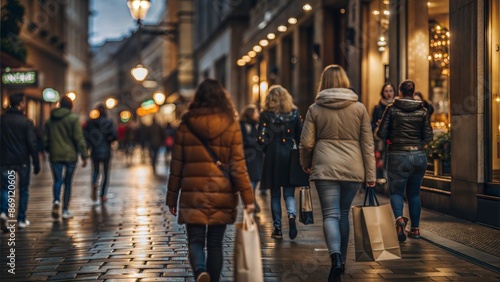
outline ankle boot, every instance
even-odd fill
[[[332,263],[331,270],[328,278],[328,282],[340,282],[341,280],[340,276],[342,271],[342,262],[340,253],[335,253],[330,255]]]

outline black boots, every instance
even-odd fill
[[[340,282],[341,280],[340,276],[342,271],[342,262],[340,253],[335,253],[330,255],[332,263],[331,269],[330,272],[328,279],[328,282]]]

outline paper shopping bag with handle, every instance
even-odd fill
[[[236,223],[235,259],[234,281],[239,282],[264,282],[261,255],[260,238],[256,222],[252,216],[244,210],[242,223]]]
[[[352,206],[355,243],[355,253],[356,261],[378,261],[396,259],[401,259],[401,253],[399,244],[396,233],[392,210],[389,204],[383,205],[379,205],[373,188],[367,187],[364,204],[360,206]],[[367,199],[369,203],[367,206]]]

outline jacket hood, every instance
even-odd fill
[[[322,90],[317,96],[316,99],[316,104],[320,106],[332,109],[341,109],[346,107],[358,101],[358,97],[351,89],[343,88],[331,88]]]
[[[53,120],[59,120],[71,114],[71,110],[66,108],[55,108],[51,113],[51,117],[49,117]]]
[[[421,101],[414,100],[403,98],[399,98],[394,101],[393,105],[398,108],[406,112],[411,112],[423,107],[423,102]]]
[[[234,120],[226,115],[226,114],[219,109],[207,108],[200,108],[191,110],[184,115],[182,119],[184,123],[188,124],[190,128],[199,136],[204,139],[209,140],[215,139],[220,136],[223,132],[227,130]]]

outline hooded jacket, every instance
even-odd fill
[[[72,113],[70,109],[60,107],[52,110],[50,118],[46,123],[43,138],[44,149],[50,153],[50,161],[55,162],[76,162],[78,159],[78,152],[83,160],[88,158],[88,153],[81,125],[80,126],[79,118],[76,114]]]
[[[243,151],[242,136],[239,124],[236,120],[228,117],[218,109],[201,108],[190,111],[184,115],[182,121],[177,130],[173,149],[166,201],[168,206],[177,206],[178,200],[178,223],[218,225],[234,223],[237,215],[238,190],[245,205],[252,204],[254,198],[247,170]],[[198,138],[190,130],[186,124],[192,128],[200,138],[206,140],[221,162],[228,165],[235,188],[215,163],[212,158]]]
[[[39,167],[38,147],[36,135],[33,123],[19,110],[16,108],[11,107],[3,114],[0,120],[1,126],[0,149],[1,153],[0,163],[2,166],[15,165],[30,165],[30,155],[33,162],[35,168]]]
[[[97,119],[88,119],[84,132],[88,147],[91,149],[91,158],[96,159],[102,160],[111,158],[111,143],[117,139],[117,132],[112,120],[107,117],[101,114]]]
[[[352,90],[343,88],[331,88],[323,90],[319,93],[314,104],[310,106],[306,115],[300,141],[300,154],[302,168],[312,168],[310,180],[350,181],[355,182],[376,181],[375,171],[374,144],[369,115],[364,105],[358,101],[358,97]]]
[[[394,103],[388,106],[382,118],[377,135],[380,138],[384,140],[390,140],[391,146],[422,146],[433,140],[433,132],[430,123],[429,115],[422,102],[411,99],[401,98],[395,100]]]

